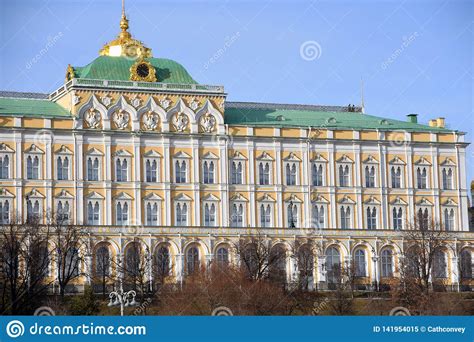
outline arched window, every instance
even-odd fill
[[[289,186],[296,185],[297,185],[297,168],[296,163],[287,163],[286,166],[286,185],[291,185]]]
[[[110,275],[111,265],[111,261],[109,248],[106,246],[102,245],[97,249],[96,254],[95,267],[96,265],[96,272],[97,276],[102,277],[104,278],[109,276]]]
[[[424,229],[425,230],[429,228],[429,217],[428,208],[419,208],[417,214],[417,218],[419,226],[420,229]]]
[[[217,264],[220,266],[227,266],[229,263],[229,253],[228,249],[224,247],[221,247],[217,249]]]
[[[79,275],[80,269],[80,263],[79,250],[75,248],[69,248],[66,253],[65,263],[64,270],[64,276],[66,277],[70,276],[71,278],[80,276]]]
[[[339,168],[339,186],[342,187],[348,187],[349,185],[349,171],[350,173],[349,165],[340,165]]]
[[[37,156],[28,156],[27,159],[27,179],[39,179],[39,157]]]
[[[244,213],[244,207],[242,203],[233,203],[231,209],[231,226],[234,227],[243,227],[244,219],[243,217]]]
[[[313,186],[323,186],[323,166],[320,164],[313,164],[312,167],[312,180]]]
[[[271,249],[270,253],[270,257],[269,257],[272,261],[269,266],[269,271],[270,279],[277,282],[284,283],[286,280],[286,250],[282,247],[277,245]]]
[[[376,174],[375,166],[366,166],[365,169],[365,173],[366,187],[371,188],[375,187],[375,180]]]
[[[367,266],[366,259],[366,255],[365,251],[361,249],[357,249],[355,252],[354,259],[355,272],[355,276],[360,277],[365,277],[367,276],[366,267]]]
[[[204,161],[203,168],[203,180],[204,184],[214,184],[214,162],[212,161]]]
[[[57,211],[57,215],[56,216],[58,221],[63,223],[69,221],[70,217],[70,212],[69,203],[68,201],[64,201],[64,202],[64,204],[62,200],[58,201]]]
[[[341,261],[340,254],[337,248],[333,247],[329,247],[326,251],[326,263],[327,279],[328,283],[333,284],[339,281],[340,280],[341,272]]]
[[[394,207],[392,210],[392,215],[393,229],[396,230],[401,230],[403,227],[403,212],[401,207]]]
[[[57,159],[57,179],[60,180],[67,180],[69,177],[69,161],[68,157],[63,157],[59,156]]]
[[[205,203],[204,206],[204,225],[207,227],[214,227],[216,224],[216,208],[214,203]]]
[[[136,242],[132,242],[126,250],[125,257],[125,276],[129,278],[136,278],[140,276],[140,272],[142,260],[142,253],[140,245]]]
[[[186,161],[185,160],[179,161],[178,159],[175,163],[175,182],[178,183],[186,183],[186,179],[187,169]]]
[[[417,170],[417,188],[420,189],[427,189],[427,168],[425,167],[418,167]]]
[[[260,226],[263,227],[270,227],[271,225],[271,205],[269,204],[261,204],[260,207]]]
[[[147,159],[145,164],[146,172],[146,182],[157,182],[158,177],[157,179],[158,164],[156,159]]]
[[[148,226],[157,226],[158,224],[158,209],[159,207],[157,202],[148,202],[146,205],[146,222]]]
[[[340,207],[341,223],[341,228],[344,229],[350,229],[351,227],[351,210],[349,206],[342,206]]]
[[[129,221],[129,206],[127,202],[118,202],[116,208],[116,219],[117,225],[128,225]]]
[[[99,221],[100,213],[100,206],[98,201],[94,202],[93,201],[89,201],[87,207],[87,224],[92,225],[96,225],[100,224],[100,219]]]
[[[242,170],[243,170],[241,161],[232,161],[231,166],[231,184],[242,184],[243,182],[243,175]]]
[[[393,275],[393,260],[392,251],[389,249],[384,249],[381,254],[381,277],[392,277]]]
[[[289,228],[293,228],[298,227],[298,206],[295,204],[289,203],[287,207],[287,211],[288,225]]]
[[[87,160],[87,180],[90,181],[98,181],[99,179],[99,160],[97,157],[93,158],[94,157],[88,157]]]
[[[187,204],[185,203],[177,203],[176,206],[176,225],[179,226],[187,226],[188,211]]]
[[[9,177],[9,159],[8,155],[4,155],[2,158],[0,155],[0,179],[8,179]]]
[[[377,211],[375,207],[367,207],[366,209],[367,223],[367,227],[369,230],[373,230],[377,229]]]
[[[313,228],[324,228],[325,226],[325,213],[324,206],[322,205],[314,205],[313,208]]]
[[[116,161],[116,181],[120,182],[124,182],[128,181],[128,164],[127,159],[123,158],[124,159],[117,158]]]
[[[455,226],[455,210],[452,208],[445,208],[444,211],[444,222],[445,230],[450,231],[454,230]]]
[[[0,201],[0,224],[8,224],[10,220],[9,221],[10,215],[10,207],[9,200],[3,200],[5,201]]]
[[[473,277],[473,268],[472,257],[472,253],[469,249],[464,249],[461,253],[460,269],[460,273],[461,279],[472,279]]]
[[[453,189],[453,169],[451,168],[443,168],[442,173],[442,177],[443,189],[445,190],[449,190]]]
[[[270,183],[270,164],[267,162],[260,162],[259,165],[259,184],[262,185],[269,185]]]
[[[446,278],[447,276],[447,265],[446,254],[444,251],[440,250],[436,250],[434,254],[433,263],[433,277],[436,278]]]
[[[392,188],[401,188],[401,167],[399,166],[392,166],[391,169],[391,182]]]
[[[34,221],[40,218],[40,208],[39,201],[37,200],[33,200],[29,199],[31,200],[27,200],[27,220],[30,221]]]
[[[156,256],[155,269],[158,279],[164,280],[162,279],[170,275],[171,271],[171,262],[169,248],[165,246],[161,246],[158,250]]]
[[[190,248],[189,248],[186,255],[187,259],[186,262],[187,268],[187,272],[189,275],[194,273],[194,272],[199,270],[199,251],[197,247],[192,247]]]

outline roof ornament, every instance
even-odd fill
[[[120,27],[121,31],[116,39],[106,44],[102,48],[99,53],[101,56],[122,57],[127,57],[134,60],[138,58],[148,58],[152,57],[151,49],[147,48],[141,41],[134,39],[129,31],[129,21],[126,15],[125,10],[125,4],[124,0],[122,0],[122,11],[120,23]]]

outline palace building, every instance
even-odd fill
[[[334,264],[355,261],[360,284],[382,283],[399,274],[398,264],[406,248],[403,233],[415,218],[438,221],[442,228],[453,233],[454,239],[437,254],[434,277],[452,287],[472,283],[472,260],[474,249],[474,233],[469,231],[465,133],[446,128],[444,118],[431,119],[428,124],[417,123],[417,114],[408,114],[406,122],[366,114],[362,106],[299,105],[227,101],[223,86],[201,85],[176,61],[154,57],[151,49],[130,35],[128,18],[123,10],[118,37],[103,47],[98,57],[85,66],[67,66],[65,83],[50,94],[0,92],[0,223],[5,224],[13,217],[39,217],[46,224],[47,212],[59,214],[72,224],[89,227],[91,234],[91,252],[80,266],[88,274],[95,273],[98,252],[126,261],[128,248],[137,243],[154,255],[161,253],[171,260],[170,278],[180,282],[198,265],[207,265],[213,262],[238,262],[232,246],[242,237],[260,234],[288,257],[281,266],[288,282],[298,281],[298,266],[291,257],[290,243],[298,238],[318,241],[324,253],[315,255],[310,287],[324,289],[331,280],[331,271]],[[78,287],[91,281],[91,277],[84,276],[75,281]]]

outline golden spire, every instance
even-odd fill
[[[122,13],[120,22],[120,26],[121,32],[116,39],[104,45],[100,52],[100,56],[126,57],[131,58],[147,58],[152,57],[151,50],[152,49],[146,48],[142,42],[132,38],[131,32],[128,32],[129,26],[129,21],[126,15],[125,10],[125,4],[124,0],[122,0]]]

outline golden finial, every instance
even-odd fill
[[[125,10],[125,2],[126,1],[122,0],[122,11],[120,23],[120,27],[121,31],[117,38],[109,43],[104,45],[100,52],[100,56],[105,56],[137,58],[139,57],[144,58],[148,58],[152,57],[151,49],[145,47],[143,43],[133,38],[130,32],[128,32],[129,26],[129,21],[126,15]]]

